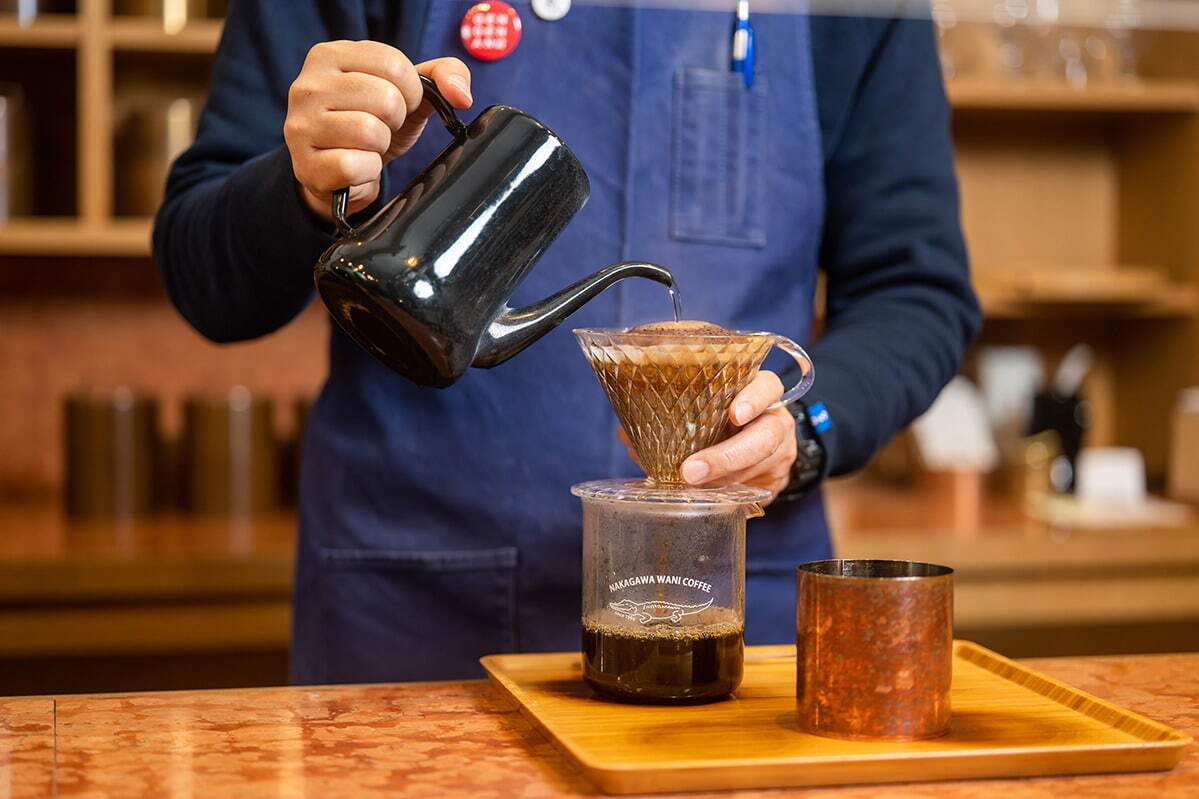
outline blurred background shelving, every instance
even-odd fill
[[[219,40],[223,21],[192,16],[172,30],[164,16],[115,14],[107,0],[80,0],[78,14],[38,14],[30,24],[22,24],[15,14],[0,14],[0,67],[10,60],[13,67],[2,72],[22,88],[24,100],[32,105],[27,114],[36,127],[31,164],[38,177],[34,186],[54,186],[57,192],[78,199],[70,208],[45,208],[35,202],[31,213],[15,215],[0,225],[0,255],[78,256],[82,255],[143,257],[149,255],[150,215],[135,219],[116,213],[115,205],[119,179],[112,154],[121,132],[118,119],[133,94],[142,93],[142,105],[150,108],[174,95],[192,95],[195,100],[191,121],[197,117],[214,51]],[[51,98],[72,97],[71,108],[43,108]],[[37,134],[52,125],[58,133],[49,139]],[[71,60],[69,67],[48,68],[50,62]]]
[[[1185,319],[1199,312],[1199,296],[1193,283],[1172,278],[1161,269],[1108,265],[1066,267],[1050,263],[1003,269],[977,265],[975,283],[984,312],[989,319],[1056,318],[1066,320],[1086,318],[1131,319]]]
[[[200,685],[277,684],[285,681],[295,516],[288,507],[238,522],[169,510],[132,522],[70,520],[62,513],[65,475],[63,397],[82,386],[133,385],[160,400],[163,437],[173,443],[183,429],[182,400],[193,391],[247,385],[269,398],[312,397],[323,376],[327,322],[318,308],[307,310],[283,334],[218,349],[189,329],[163,295],[149,257],[152,216],[168,161],[192,136],[223,24],[221,0],[41,0],[33,22],[25,24],[0,0],[0,99],[11,98],[17,137],[8,139],[12,200],[0,225],[0,417],[0,571],[0,695],[41,690]],[[274,423],[279,441],[294,438],[297,422],[286,408]]]

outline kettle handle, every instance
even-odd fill
[[[460,142],[465,141],[467,134],[467,126],[456,114],[454,109],[441,93],[432,79],[423,74],[419,76],[424,92],[424,100],[428,101],[442,120],[448,131]],[[344,237],[351,236],[355,232],[347,219],[348,201],[350,186],[333,191],[332,197],[332,214],[339,236]]]

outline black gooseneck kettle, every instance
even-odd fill
[[[355,342],[390,367],[421,386],[448,387],[472,366],[490,368],[517,354],[616,281],[630,277],[645,277],[671,287],[674,279],[664,267],[634,261],[607,266],[533,305],[512,309],[506,304],[518,284],[589,196],[589,181],[580,163],[564,142],[537,120],[515,108],[497,104],[486,109],[469,125],[462,123],[430,79],[421,76],[425,96],[453,136],[453,142],[402,191],[361,227],[353,229],[346,220],[348,188],[333,193],[333,214],[340,238],[324,252],[315,268],[315,286],[335,321]]]

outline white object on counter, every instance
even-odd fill
[[[1082,449],[1077,459],[1075,493],[1080,503],[1091,506],[1133,509],[1142,507],[1146,501],[1146,476],[1144,459],[1140,451],[1129,447],[1094,447]]]
[[[988,417],[1001,452],[1006,461],[1016,462],[1020,461],[1021,441],[1028,432],[1034,397],[1042,389],[1044,382],[1044,362],[1038,350],[1032,347],[1018,346],[985,346],[979,348],[977,359],[979,385],[985,400]]]
[[[999,454],[988,420],[986,405],[980,392],[967,378],[957,376],[942,391],[928,411],[912,424],[912,431],[924,466],[931,471],[991,471],[998,465]]]
[[[1042,388],[1044,381],[1044,362],[1039,352],[1034,347],[1012,346],[985,346],[978,349],[978,370],[979,384],[985,399],[988,413],[992,423],[997,429],[1013,422],[1027,426],[1031,413],[1033,398]]]
[[[1184,527],[1193,525],[1194,514],[1189,506],[1149,496],[1144,505],[1136,508],[1083,504],[1073,495],[1043,494],[1030,500],[1025,509],[1031,518],[1040,520],[1059,530],[1118,531],[1143,530]]]
[[[1071,348],[1063,358],[1053,378],[1052,385],[1053,392],[1061,397],[1072,397],[1077,395],[1084,379],[1094,364],[1094,353],[1091,347],[1084,343],[1080,343]]]

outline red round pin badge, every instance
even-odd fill
[[[501,59],[512,53],[519,44],[522,27],[519,15],[515,8],[502,0],[486,0],[473,5],[464,15],[460,28],[460,36],[464,47],[471,56],[484,61],[493,61]]]

